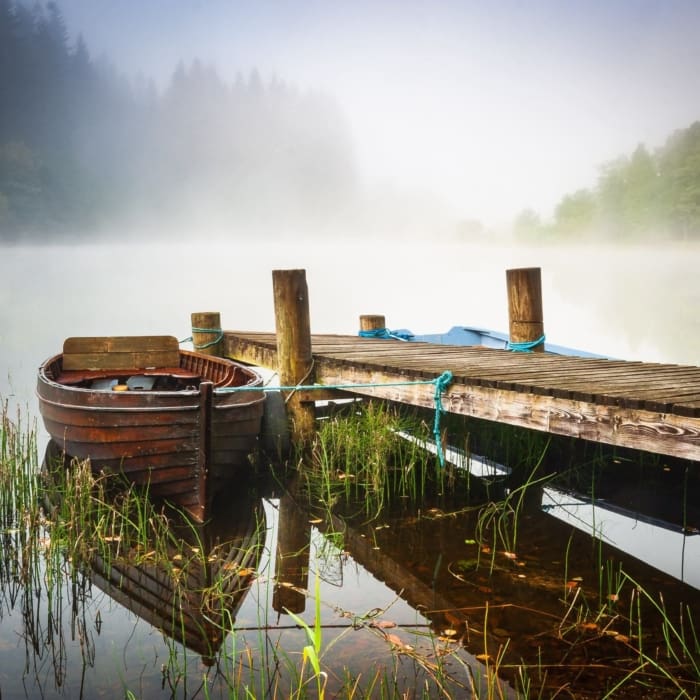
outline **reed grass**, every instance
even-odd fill
[[[329,604],[322,600],[318,577],[315,582],[313,621],[290,615],[306,638],[300,655],[265,618],[257,620],[257,645],[245,639],[236,624],[232,577],[243,579],[240,568],[221,567],[221,548],[209,548],[194,525],[186,521],[178,531],[173,529],[174,516],[113,477],[94,475],[88,463],[55,464],[50,479],[39,475],[35,429],[21,417],[11,419],[4,405],[0,441],[0,507],[2,547],[0,570],[1,601],[9,610],[21,599],[27,655],[39,675],[50,663],[56,687],[62,687],[70,661],[62,616],[71,611],[70,627],[79,638],[83,666],[95,664],[95,645],[89,630],[96,626],[88,610],[92,566],[98,557],[106,567],[119,562],[162,567],[174,581],[171,627],[177,634],[167,639],[169,655],[163,666],[163,685],[173,695],[240,698],[402,698],[408,692],[400,676],[410,664],[418,680],[411,697],[460,698],[470,694],[477,699],[567,697],[566,688],[551,688],[545,656],[514,660],[508,639],[496,646],[486,633],[490,608],[484,609],[484,626],[469,648],[483,660],[477,667],[459,644],[449,645],[432,632],[388,631],[370,624],[378,615],[354,615],[343,634],[327,639],[322,612]],[[579,586],[573,593],[565,586],[560,617],[553,624],[552,634],[574,650],[621,628],[620,661],[609,662],[610,682],[599,697],[612,698],[648,693],[660,697],[693,698],[700,688],[700,645],[691,607],[685,604],[671,614],[662,596],[651,594],[620,566],[597,555],[600,580],[590,596]],[[447,487],[447,473],[440,470],[433,457],[390,432],[394,429],[430,432],[429,428],[377,404],[356,418],[355,425],[329,421],[315,448],[315,491],[329,509],[340,499],[360,500],[365,514],[373,517],[380,509],[405,500],[416,502]],[[514,552],[522,538],[519,522],[529,492],[537,492],[546,476],[540,473],[545,451],[530,454],[524,483],[510,491],[503,500],[484,503],[476,530],[482,541]],[[338,665],[333,655],[336,640],[353,633],[374,635],[385,643],[389,665],[374,665],[358,674]],[[212,623],[222,644],[206,660],[206,669],[181,647],[187,608],[194,594],[201,600],[208,623]],[[252,569],[259,553],[249,543],[235,560]],[[181,572],[198,569],[209,573],[197,585]],[[139,697],[124,679],[123,695]],[[650,638],[650,629],[661,630],[661,643]],[[421,644],[406,643],[408,634],[421,639]],[[596,630],[587,636],[582,633],[584,624]],[[533,441],[531,448],[543,449],[541,441]],[[330,550],[339,544],[330,534]]]

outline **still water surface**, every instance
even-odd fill
[[[405,244],[355,245],[133,245],[4,247],[0,261],[0,397],[35,413],[34,384],[38,363],[60,350],[64,338],[71,335],[190,334],[189,313],[217,309],[225,329],[274,330],[271,269],[306,268],[313,332],[355,333],[361,313],[383,313],[390,327],[403,327],[421,333],[445,331],[459,323],[507,330],[506,268],[537,265],[542,268],[545,325],[549,341],[621,358],[674,363],[700,364],[700,249],[562,249]],[[668,599],[696,602],[700,580],[700,536],[693,531],[700,523],[681,518],[689,494],[674,492],[648,522],[632,496],[616,493],[614,519],[579,495],[549,489],[527,506],[527,531],[515,563],[499,554],[489,577],[474,565],[474,515],[438,508],[430,513],[388,513],[383,521],[349,525],[341,547],[323,533],[328,524],[309,525],[310,514],[286,507],[282,494],[268,491],[243,508],[261,508],[265,515],[256,579],[234,612],[240,634],[224,643],[265,653],[281,647],[298,656],[307,641],[280,606],[280,599],[313,622],[313,602],[298,590],[312,588],[318,572],[325,629],[324,645],[338,638],[325,662],[341,676],[344,664],[364,674],[378,659],[400,678],[404,688],[417,688],[426,676],[408,659],[393,667],[385,633],[348,622],[376,608],[398,628],[397,635],[408,645],[430,651],[424,633],[456,627],[464,643],[462,659],[479,669],[485,661],[475,658],[483,644],[468,643],[469,618],[478,630],[486,598],[491,602],[491,645],[512,638],[514,659],[551,631],[551,616],[562,615],[561,599],[571,578],[587,580],[601,555],[581,533],[592,529],[605,544],[608,577],[618,576],[617,557],[634,542],[656,543],[625,563],[626,570],[665,589]],[[201,653],[181,651],[182,675],[162,672],[173,646],[159,630],[97,586],[67,587],[52,616],[50,602],[24,600],[25,592],[4,590],[0,634],[0,688],[3,697],[98,697],[129,689],[138,697],[203,697],[202,678],[206,676],[211,697],[227,697],[232,669],[214,667]],[[286,521],[283,532],[300,531],[309,545],[308,574],[285,592],[275,581],[281,515],[297,520],[295,528]],[[652,467],[654,478],[673,477],[677,485],[688,465],[660,463]],[[44,643],[36,647],[27,641],[28,610]],[[669,560],[646,567],[656,549]]]

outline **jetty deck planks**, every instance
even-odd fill
[[[442,398],[442,406],[450,412],[542,431],[683,458],[700,462],[700,367],[630,361],[584,358],[537,353],[520,353],[476,347],[450,346],[351,336],[311,334],[316,382],[325,385],[354,384],[383,384],[387,385],[352,389],[352,393],[430,408],[434,408],[434,386],[428,385],[395,386],[391,383],[434,379],[447,369],[455,377]],[[275,333],[236,331],[225,331],[224,354],[233,359],[276,370],[277,348]]]

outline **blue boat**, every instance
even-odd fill
[[[464,346],[479,346],[497,349],[516,349],[510,346],[508,334],[484,328],[465,326],[454,326],[444,333],[426,334],[415,334],[406,329],[391,330],[383,329],[366,332],[361,330],[360,335],[367,337],[390,338],[399,339],[408,342],[424,342],[438,344]],[[545,351],[553,354],[592,358],[605,358],[606,356],[582,350],[550,343],[545,340]]]

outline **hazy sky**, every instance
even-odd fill
[[[594,184],[601,163],[632,150],[641,142],[654,149],[662,144],[669,133],[700,118],[700,0],[529,0],[462,1],[376,0],[58,0],[72,34],[82,31],[94,56],[104,52],[128,74],[139,70],[164,82],[180,59],[212,63],[226,80],[257,67],[266,80],[275,75],[303,89],[321,89],[334,95],[348,116],[362,172],[369,180],[393,187],[427,190],[451,204],[460,215],[478,217],[490,222],[510,220],[519,210],[530,205],[546,217],[563,194]]]

